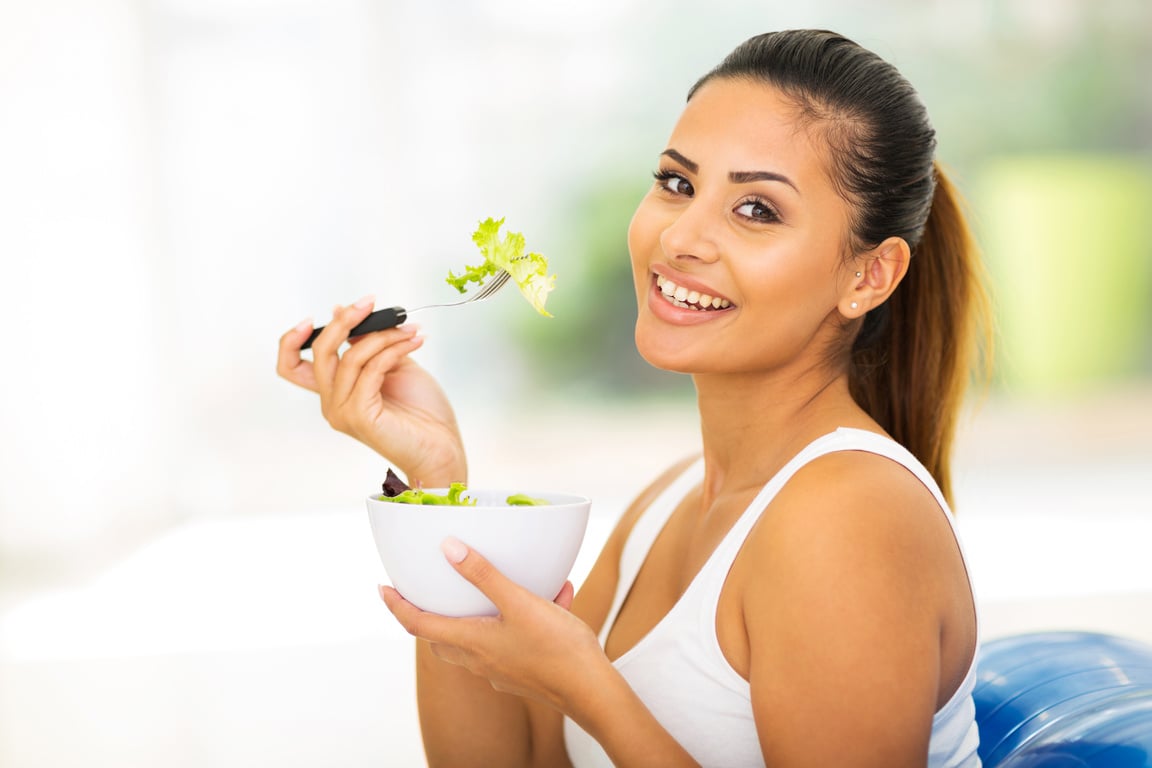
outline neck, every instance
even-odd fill
[[[811,441],[841,426],[876,427],[850,396],[846,374],[814,371],[804,375],[783,377],[766,374],[699,374],[694,376],[701,422],[706,470],[704,492],[706,500],[760,486]]]

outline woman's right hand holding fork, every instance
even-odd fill
[[[313,330],[311,321],[305,321],[280,337],[277,372],[284,379],[319,395],[322,413],[330,425],[375,450],[401,471],[411,486],[445,487],[452,482],[465,482],[467,468],[462,439],[450,403],[434,378],[408,356],[425,342],[414,325],[405,325],[349,339],[349,331],[371,313],[374,302],[370,296],[346,307],[336,306],[331,321],[313,342],[311,362],[302,356],[300,349]],[[341,355],[340,348],[347,341],[350,345]]]

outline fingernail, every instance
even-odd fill
[[[378,585],[378,592],[379,596],[383,599],[385,594],[384,586],[382,585]]]
[[[295,326],[294,329],[297,332],[302,332],[306,330],[312,330],[313,326],[313,319],[310,317],[305,319]]]
[[[400,325],[400,329],[404,332],[410,335],[416,335],[419,330],[420,330],[421,326],[417,324],[409,324]]]
[[[463,561],[468,553],[468,548],[463,542],[453,537],[447,537],[441,543],[441,547],[442,551],[449,561],[453,563],[459,563]]]
[[[356,301],[353,306],[358,309],[361,309],[373,306],[376,298],[372,295],[367,295]]]

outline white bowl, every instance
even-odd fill
[[[494,564],[504,575],[539,596],[552,601],[560,591],[573,567],[586,531],[591,502],[587,497],[551,492],[527,492],[528,496],[549,500],[549,505],[511,506],[504,501],[511,494],[525,492],[469,488],[463,497],[477,500],[476,506],[413,505],[379,500],[376,494],[367,498],[369,519],[379,555],[392,585],[409,601],[425,611],[456,617],[498,614],[494,604],[452,568],[439,547],[449,535],[461,540]],[[440,494],[445,489],[426,489]]]

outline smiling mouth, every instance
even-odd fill
[[[700,311],[717,311],[730,308],[733,304],[725,298],[701,293],[678,285],[665,277],[657,275],[656,285],[664,299],[676,307]]]

